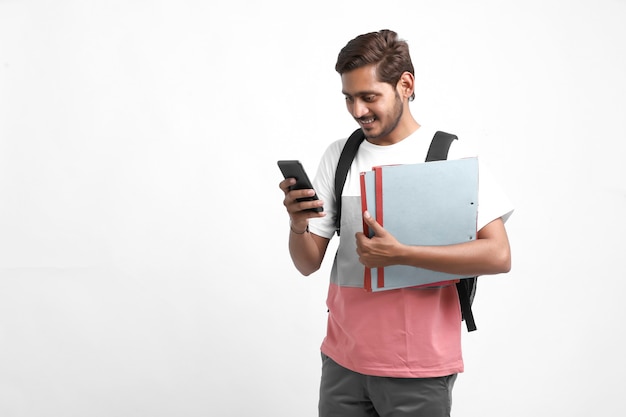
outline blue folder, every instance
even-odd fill
[[[476,231],[478,200],[478,161],[476,157],[461,159],[376,167],[371,171],[361,173],[361,198],[363,210],[367,209],[378,222],[400,242],[409,245],[448,245],[476,240]],[[380,291],[442,283],[470,277],[445,273],[403,265],[394,265],[389,267],[365,270],[365,288],[369,291]],[[364,232],[371,236],[370,232],[364,224]]]

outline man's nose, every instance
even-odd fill
[[[352,107],[352,114],[354,118],[358,118],[362,117],[367,114],[369,110],[366,105],[362,100],[355,100]]]

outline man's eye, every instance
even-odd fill
[[[369,102],[373,102],[375,100],[375,96],[373,95],[363,96],[364,101]]]
[[[348,96],[345,96],[345,99],[346,101],[351,103],[352,101],[353,103],[353,98]]]

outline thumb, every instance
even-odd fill
[[[370,213],[366,210],[363,214],[363,217],[364,221],[375,235],[382,235],[385,231],[383,227],[372,217]]]

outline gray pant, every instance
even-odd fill
[[[396,378],[369,376],[353,372],[339,365],[327,356],[322,353],[322,374],[320,388],[319,417],[449,417],[451,409],[452,391],[457,374],[433,378]]]

